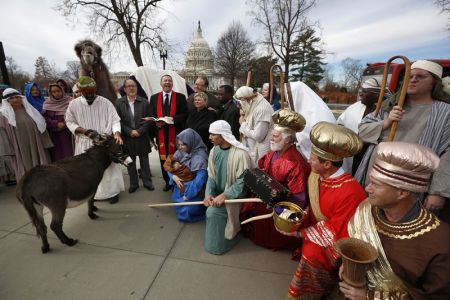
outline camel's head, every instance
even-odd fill
[[[98,62],[99,61],[101,57],[102,51],[101,47],[94,43],[93,41],[89,40],[84,40],[82,41],[81,41],[75,45],[75,51],[78,57],[80,58],[81,62],[87,65],[91,66]]]

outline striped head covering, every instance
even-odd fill
[[[378,145],[376,149],[376,157],[371,171],[370,176],[389,185],[393,186],[397,188],[417,193],[426,192],[432,173],[436,170],[439,165],[440,159],[432,150],[427,147],[417,144],[402,142],[383,142]]]

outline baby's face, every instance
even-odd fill
[[[182,165],[178,162],[174,162],[173,164],[173,168],[176,169],[180,168],[181,166]]]

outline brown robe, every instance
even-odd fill
[[[28,170],[37,165],[46,164],[50,163],[50,157],[47,149],[53,147],[53,145],[47,131],[41,134],[38,129],[34,121],[27,113],[24,108],[14,110],[16,117],[16,127],[11,126],[3,115],[0,115],[0,127],[4,128],[9,142],[13,147],[15,155],[11,158],[16,175],[16,179],[19,180]]]

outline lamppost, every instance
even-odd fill
[[[160,59],[164,60],[163,61],[163,70],[165,70],[165,61],[168,57],[168,56],[167,52],[168,53],[163,44],[161,44],[159,48],[160,54]]]

